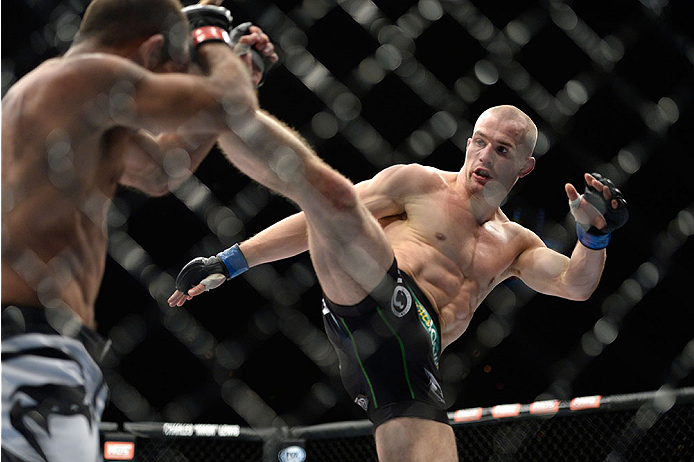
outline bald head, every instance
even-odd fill
[[[531,156],[536,144],[538,133],[537,127],[530,117],[522,111],[516,107],[511,105],[500,105],[488,109],[482,113],[476,121],[474,131],[476,131],[480,122],[488,118],[494,118],[500,121],[510,122],[515,126],[514,135],[518,148],[526,152],[528,156]]]

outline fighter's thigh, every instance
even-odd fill
[[[307,212],[310,255],[322,289],[328,298],[335,303],[343,305],[352,305],[358,303],[382,281],[393,262],[393,251],[380,225],[362,204],[358,203],[351,209],[337,211],[330,216],[313,216]]]
[[[452,428],[449,425],[436,421],[417,418],[403,417],[390,420],[376,428],[375,437],[379,462],[453,462],[458,461],[456,442]]]

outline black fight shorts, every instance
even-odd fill
[[[108,390],[98,363],[107,350],[108,344],[74,317],[56,311],[41,308],[10,305],[2,308],[2,462],[97,462],[102,460],[99,438],[99,424],[107,400]]]
[[[351,398],[366,411],[375,428],[388,420],[399,417],[415,417],[449,424],[441,385],[438,365],[441,349],[439,320],[435,311],[424,295],[411,278],[399,270],[395,261],[386,276],[365,300],[353,306],[344,306],[333,303],[324,296],[323,301],[323,318],[326,332],[338,355],[342,381]]]

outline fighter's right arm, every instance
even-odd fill
[[[218,286],[227,278],[234,277],[257,265],[292,257],[309,249],[307,225],[304,213],[299,212],[269,227],[245,241],[209,258],[198,257],[187,264],[177,277],[177,289],[168,300],[171,306],[180,306],[193,297]],[[406,189],[414,169],[424,168],[420,166],[396,165],[383,170],[373,178],[355,185],[360,198],[375,218],[380,219],[402,214],[404,210],[400,197]]]
[[[303,212],[299,212],[269,227],[240,244],[240,248],[250,267],[291,257],[308,250],[308,234],[305,216]],[[402,185],[408,172],[412,167],[401,165],[397,165],[384,169],[371,179],[359,183],[354,186],[362,202],[376,219],[402,214],[404,209],[397,195],[401,193]]]

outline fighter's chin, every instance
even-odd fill
[[[484,183],[481,191],[483,199],[491,206],[498,207],[502,203],[508,192],[502,183],[493,179],[490,179]]]

